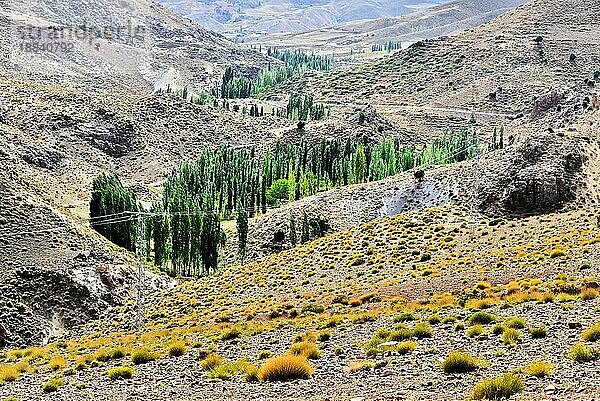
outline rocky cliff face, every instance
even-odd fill
[[[42,174],[10,154],[11,145],[6,142],[6,133],[0,129],[2,136],[0,143],[0,163],[3,167],[0,172],[0,278],[0,346],[19,346],[44,343],[68,328],[99,317],[101,313],[111,306],[122,304],[136,294],[137,272],[132,257],[112,245],[88,228],[84,221],[73,218],[69,211],[54,205],[43,187],[53,180],[51,176]],[[145,291],[155,290],[165,285],[167,280],[149,273],[144,273]]]

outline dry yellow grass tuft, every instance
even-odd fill
[[[321,353],[318,347],[314,343],[306,341],[295,343],[290,347],[290,353],[297,356],[302,356],[308,359],[317,359],[320,357]]]
[[[258,376],[261,381],[285,381],[297,379],[308,379],[312,377],[314,373],[314,370],[306,358],[299,356],[287,354],[289,355],[281,355],[268,359],[259,369]]]
[[[48,367],[53,371],[55,371],[63,369],[67,366],[67,360],[62,356],[55,356],[50,359],[48,363]]]

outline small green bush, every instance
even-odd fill
[[[134,364],[143,364],[158,359],[158,355],[152,352],[148,348],[142,347],[134,350],[131,354],[131,359]]]
[[[441,364],[441,367],[445,373],[464,373],[476,370],[480,365],[480,361],[468,353],[464,352],[452,351]]]
[[[415,325],[412,331],[413,331],[413,336],[419,339],[424,338],[428,338],[433,336],[433,331],[429,323],[425,322],[420,322]]]
[[[552,363],[545,361],[536,361],[531,363],[525,368],[525,372],[529,375],[541,378],[542,377],[549,376],[553,371],[554,367]]]
[[[547,329],[544,325],[539,327],[531,328],[530,333],[533,339],[541,339],[546,337],[548,333]]]
[[[523,381],[520,376],[510,373],[505,373],[503,376],[485,379],[475,385],[471,397],[476,400],[498,400],[507,399],[524,390],[525,387]]]
[[[497,324],[492,328],[491,333],[495,335],[499,335],[503,334],[504,330],[505,330],[505,326],[501,324]]]
[[[480,311],[471,315],[468,320],[469,325],[473,326],[476,325],[485,325],[493,323],[499,320],[498,319],[495,315],[494,315],[490,313],[482,311]]]
[[[114,367],[116,368],[112,368],[107,371],[107,375],[110,379],[114,380],[121,379],[130,379],[134,376],[135,372],[133,368],[129,367]]]
[[[394,323],[399,323],[409,321],[419,320],[419,316],[414,312],[403,312],[393,318]]]
[[[169,345],[167,350],[168,354],[172,357],[178,357],[183,355],[187,353],[187,347],[184,341],[175,341]]]
[[[485,333],[485,331],[481,325],[474,325],[469,328],[466,333],[468,337],[477,337]]]
[[[269,350],[260,350],[257,356],[258,361],[259,360],[263,360],[268,358],[272,356],[272,352]]]
[[[518,329],[522,329],[526,327],[527,323],[528,322],[524,319],[519,317],[514,316],[506,319],[503,324],[505,326],[509,328]]]
[[[64,385],[64,381],[62,378],[55,377],[51,378],[42,384],[42,388],[44,392],[48,393],[57,391],[59,387],[63,386]]]
[[[521,334],[519,330],[511,328],[506,328],[503,333],[502,336],[502,340],[505,345],[514,345],[519,341]]]
[[[579,342],[579,343],[574,344],[570,351],[569,350],[568,357],[573,361],[582,363],[587,362],[594,360],[598,358],[598,353],[588,346],[583,343]]]
[[[595,342],[600,340],[600,322],[596,323],[587,329],[583,331],[581,335],[584,340],[588,342]]]

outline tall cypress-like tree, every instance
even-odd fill
[[[248,222],[248,214],[240,204],[237,211],[237,217],[236,221],[238,238],[238,254],[240,258],[241,263],[243,264],[246,256],[247,250],[247,241],[249,225]]]
[[[90,203],[90,225],[98,232],[112,242],[131,251],[135,251],[136,230],[137,226],[134,216],[130,212],[138,212],[138,207],[134,193],[131,190],[124,188],[121,182],[116,174],[101,173],[93,181],[92,197]]]

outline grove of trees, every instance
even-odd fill
[[[173,170],[165,182],[162,199],[154,204],[145,221],[147,247],[154,250],[154,263],[171,275],[196,276],[209,273],[217,268],[219,251],[225,244],[226,239],[220,220],[237,217],[239,252],[241,260],[245,257],[248,225],[247,218],[289,201],[297,200],[330,188],[377,180],[424,165],[459,162],[478,155],[479,144],[475,136],[464,130],[460,132],[448,132],[426,146],[404,146],[398,137],[387,138],[379,143],[372,143],[359,139],[332,139],[310,144],[303,140],[298,144],[285,144],[278,142],[261,154],[254,148],[236,148],[226,147],[204,150],[195,161],[183,163]],[[130,250],[135,249],[135,220],[112,225],[98,225],[102,217],[124,212],[143,213],[131,192],[123,187],[115,175],[102,174],[95,179],[90,210],[92,226],[112,241]],[[307,242],[311,232],[318,237],[327,230],[326,223],[303,216],[300,225],[300,242]],[[289,239],[296,243],[296,223],[294,219],[290,223],[294,232]]]

